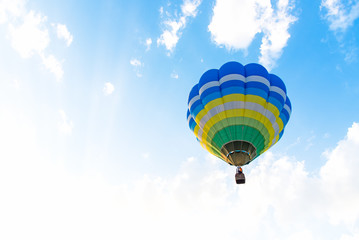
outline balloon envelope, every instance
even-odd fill
[[[269,73],[263,66],[253,63],[244,66],[237,62],[227,62],[219,69],[211,69],[204,73],[197,84],[193,87],[189,95],[188,104],[187,118],[190,128],[194,133],[201,145],[211,153],[232,165],[239,166],[247,164],[263,153],[276,143],[282,136],[286,125],[290,117],[291,111],[291,104],[287,94],[284,82],[277,76]]]

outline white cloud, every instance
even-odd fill
[[[176,45],[179,39],[178,32],[184,25],[185,21],[185,19],[186,18],[182,17],[179,22],[173,21],[166,21],[165,24],[166,24],[168,29],[164,30],[164,31],[161,35],[157,40],[157,44],[159,45],[163,45],[165,46],[167,50],[172,51]]]
[[[47,18],[39,14],[35,14],[32,10],[24,16],[24,20],[22,25],[15,27],[13,24],[9,24],[9,35],[11,42],[13,48],[19,53],[21,57],[25,58],[29,58],[35,53],[40,54],[48,47],[50,40],[49,36],[48,31],[44,25],[47,20]]]
[[[64,71],[63,70],[61,62],[52,54],[48,54],[49,46],[51,38],[48,30],[50,26],[47,21],[47,17],[42,14],[26,8],[26,0],[0,0],[0,24],[7,24],[8,28],[8,37],[14,50],[23,58],[29,58],[33,56],[39,56],[46,68],[52,73],[53,73],[57,80],[61,80]],[[68,45],[70,45],[73,37],[68,31],[66,26],[61,24],[52,24],[57,26],[57,34],[59,38],[64,38]]]
[[[135,58],[134,58],[130,60],[130,64],[133,66],[138,67],[142,66],[142,65],[141,61]]]
[[[345,55],[344,59],[347,63],[351,63],[355,61],[357,58],[358,53],[358,49],[359,48],[350,46],[348,47],[347,48],[342,50],[342,51]]]
[[[171,78],[176,79],[180,78],[179,77],[179,76],[176,72],[172,72],[171,74]]]
[[[1,0],[0,3],[0,24],[2,24],[10,20],[14,17],[17,17],[23,14],[25,9],[24,10],[25,0]]]
[[[146,44],[146,51],[149,51],[151,47],[152,43],[152,39],[151,38],[147,38],[146,41],[145,46]]]
[[[186,26],[187,22],[190,17],[194,18],[196,16],[198,7],[201,3],[201,0],[184,0],[182,5],[181,6],[181,15],[173,19],[164,21],[165,27],[166,25],[165,29],[161,35],[157,40],[157,45],[164,45],[169,52],[172,52],[177,44],[178,41],[182,33],[182,31]],[[162,16],[163,11],[163,8],[162,7],[160,11]]]
[[[275,66],[276,60],[281,56],[283,48],[285,47],[290,36],[288,32],[290,25],[297,20],[291,13],[294,8],[294,2],[291,0],[275,0],[276,6],[272,6],[271,1],[265,0],[246,0],[242,1],[230,0],[217,0],[213,10],[213,16],[208,28],[211,33],[213,41],[219,46],[223,46],[230,50],[246,50],[259,32],[263,34],[260,50],[261,54],[259,58],[259,62],[270,69]]]
[[[141,66],[142,68],[144,64],[139,60],[135,58],[134,58],[130,60],[130,64],[133,66],[136,73],[136,76],[140,78],[141,76],[142,78],[142,73],[140,72]]]
[[[62,67],[62,63],[58,60],[52,55],[48,55],[48,56],[41,55],[42,61],[42,62],[47,69],[52,73],[53,73],[58,81],[59,81],[62,79],[64,72]]]
[[[252,41],[254,37],[257,33],[261,31],[260,27],[260,23],[257,17],[255,1],[248,0],[244,1],[235,1],[227,0],[225,1],[217,0],[215,5],[213,9],[213,16],[210,24],[208,27],[216,44],[220,45],[224,45],[227,49],[243,49],[247,48]]]
[[[188,16],[195,17],[197,13],[197,9],[201,2],[201,0],[185,0],[181,6],[181,10],[184,16]]]
[[[73,125],[74,125],[72,121],[68,119],[68,117],[64,111],[65,110],[59,110],[60,117],[60,121],[58,123],[58,129],[60,133],[60,134],[65,135],[71,135],[72,133]]]
[[[70,46],[73,40],[73,36],[71,34],[68,30],[66,26],[67,25],[61,24],[57,24],[56,27],[57,33],[57,37],[60,39],[66,40],[65,41],[68,47],[69,46]]]
[[[275,64],[276,60],[281,56],[283,48],[287,45],[287,42],[290,37],[290,35],[288,31],[291,24],[298,20],[292,15],[290,13],[294,6],[293,6],[287,1],[277,1],[277,7],[276,12],[270,17],[265,19],[263,23],[263,31],[264,35],[262,39],[262,43],[260,49],[261,55],[259,58],[259,62],[271,69]]]
[[[359,151],[359,123],[354,123],[351,128],[349,128],[346,138],[338,143],[337,147],[334,150],[324,153],[328,160],[325,165],[321,169],[320,174],[322,181],[323,189],[325,190],[328,201],[328,214],[332,223],[335,224],[343,223],[350,224],[354,224],[359,218],[359,205],[357,204],[359,201],[359,181],[358,177],[359,165],[358,157]]]
[[[359,239],[359,232],[354,233],[353,235],[349,235],[345,234],[339,239],[342,240],[355,240]]]
[[[322,0],[320,8],[324,13],[323,18],[327,21],[329,25],[329,29],[334,32],[336,38],[339,43],[340,51],[344,56],[344,60],[349,64],[355,62],[357,59],[358,52],[358,48],[345,38],[345,34],[348,29],[353,26],[354,22],[359,18],[359,0]]]
[[[359,151],[359,124],[355,123],[348,130],[347,136],[332,150],[326,153],[327,161],[318,173],[309,173],[305,168],[305,163],[286,156],[279,156],[268,152],[245,168],[247,183],[243,185],[235,185],[234,180],[234,168],[227,166],[214,157],[199,159],[192,157],[183,162],[174,175],[154,176],[145,175],[136,182],[119,184],[110,183],[101,172],[93,173],[82,171],[76,175],[73,170],[68,170],[66,163],[72,159],[58,159],[55,153],[48,155],[46,144],[36,140],[39,136],[34,123],[20,116],[13,116],[13,109],[4,110],[0,105],[2,116],[0,120],[0,160],[0,209],[1,239],[143,239],[245,239],[337,239],[346,240],[357,239],[359,233],[358,229],[359,211],[358,207],[359,183],[357,176],[359,165],[357,158]],[[178,225],[184,230],[178,232]]]
[[[111,95],[115,89],[113,84],[109,82],[106,82],[104,86],[103,91],[105,96]]]
[[[326,13],[325,17],[329,23],[330,30],[335,31],[345,31],[348,27],[352,26],[354,21],[359,17],[359,0],[350,1],[346,1],[338,0],[322,0],[321,5],[321,9],[325,9]]]

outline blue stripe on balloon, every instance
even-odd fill
[[[286,87],[283,81],[277,76],[273,74],[269,74],[269,78],[268,79],[270,80],[271,86],[275,86],[281,88],[286,94]]]
[[[203,110],[204,108],[202,104],[199,105],[195,108],[191,108],[190,112],[191,110],[191,116],[192,114],[193,118],[195,118],[199,112]]]
[[[283,113],[282,111],[280,115],[279,116],[279,117],[282,121],[283,123],[283,127],[287,124],[288,120],[284,114]]]
[[[279,94],[279,93],[272,91],[269,93],[269,96],[278,100],[281,104],[282,105],[284,105],[285,99],[283,99],[282,95]]]
[[[288,97],[287,95],[286,102],[285,101],[286,105],[288,105],[291,111],[292,109],[291,102],[289,98]]]
[[[244,76],[245,74],[245,70],[243,65],[237,62],[228,62],[223,65],[222,66],[219,70],[219,78],[221,78],[224,76],[231,74],[239,74]]]
[[[197,84],[191,89],[188,100],[188,105],[191,100],[193,98],[198,95],[199,95],[199,91],[198,84]]]
[[[221,98],[222,96],[220,92],[218,91],[216,92],[215,92],[206,96],[203,99],[201,96],[201,98],[203,105],[207,105],[207,104],[215,99]]]
[[[204,86],[207,83],[213,81],[218,81],[218,70],[216,69],[212,69],[207,71],[202,75],[198,84],[198,88],[201,89],[203,85]]]
[[[245,92],[244,87],[228,87],[230,88],[225,88],[221,90],[222,96],[224,96],[232,94],[244,94]]]
[[[194,109],[200,105],[202,105],[202,102],[199,100],[198,100],[194,102],[191,107],[190,110],[192,113],[193,109]]]
[[[243,87],[243,88],[245,87],[245,83],[243,81],[239,80],[231,80],[227,81],[223,83],[220,85],[221,89],[231,87],[237,86],[239,87]]]
[[[284,132],[284,128],[278,135],[279,135],[279,137],[278,142],[282,137]]]
[[[263,91],[262,89],[252,88],[246,88],[246,93],[244,94],[249,95],[254,95],[259,96],[265,99],[267,99],[268,95],[268,92]]]
[[[283,107],[283,104],[276,98],[269,96],[267,102],[271,103],[272,104],[277,107],[278,110],[281,111]]]
[[[269,87],[263,83],[259,82],[252,81],[254,82],[247,82],[246,84],[246,88],[254,88],[261,89],[266,92],[268,93],[269,91]]]
[[[284,126],[286,125],[289,120],[289,116],[290,117],[287,111],[283,109],[279,117],[282,119]]]
[[[246,77],[251,76],[261,76],[268,79],[268,71],[261,65],[254,63],[250,63],[245,66],[245,75]]]
[[[192,117],[189,122],[189,124],[190,128],[193,132],[197,124],[196,123],[193,119]]]
[[[282,112],[282,114],[284,114],[287,120],[288,119],[290,118],[289,112],[288,114],[287,110],[283,109]]]
[[[213,93],[218,93],[220,94],[220,88],[217,86],[213,86],[215,87],[211,87],[207,89],[203,92],[202,93],[201,95],[200,93],[200,98],[202,99],[209,95]],[[220,95],[218,96],[221,97]]]

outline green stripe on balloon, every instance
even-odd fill
[[[217,132],[213,137],[210,142],[211,145],[215,146],[217,151],[220,151],[223,145],[231,141],[246,141],[252,143],[256,148],[257,156],[265,147],[265,139],[261,133],[256,129],[252,127],[243,125],[232,125],[234,126],[229,126]],[[224,133],[226,131],[233,131],[242,132],[242,131],[246,134],[243,136],[234,136],[230,137]],[[257,138],[254,142],[253,136],[257,136]]]
[[[229,117],[231,118],[227,118],[228,126],[239,125],[240,126],[244,125],[244,120],[247,118],[247,126],[257,129],[257,131],[264,139],[264,143],[261,143],[267,146],[268,146],[270,139],[270,135],[267,128],[264,125],[264,124],[257,120],[252,118],[243,117]],[[206,141],[210,142],[214,135],[218,132],[223,129],[223,124],[219,122],[212,126],[207,136]],[[230,137],[233,137],[237,139],[241,138],[244,131],[244,129],[238,128],[231,129],[231,132]],[[260,144],[261,139],[255,139],[255,134],[252,138],[251,142],[254,144]],[[228,135],[226,136],[222,134],[225,132],[221,132],[220,137],[222,136],[226,138]],[[221,145],[220,148],[222,147]]]

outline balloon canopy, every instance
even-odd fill
[[[193,87],[189,95],[188,104],[187,118],[190,128],[194,133],[197,139],[205,149],[214,155],[222,159],[231,165],[240,166],[247,164],[263,153],[276,143],[282,136],[286,125],[290,117],[291,111],[291,104],[287,94],[285,85],[279,77],[270,73],[261,65],[253,63],[244,66],[237,62],[227,62],[219,69],[211,69],[204,73],[197,84]]]

